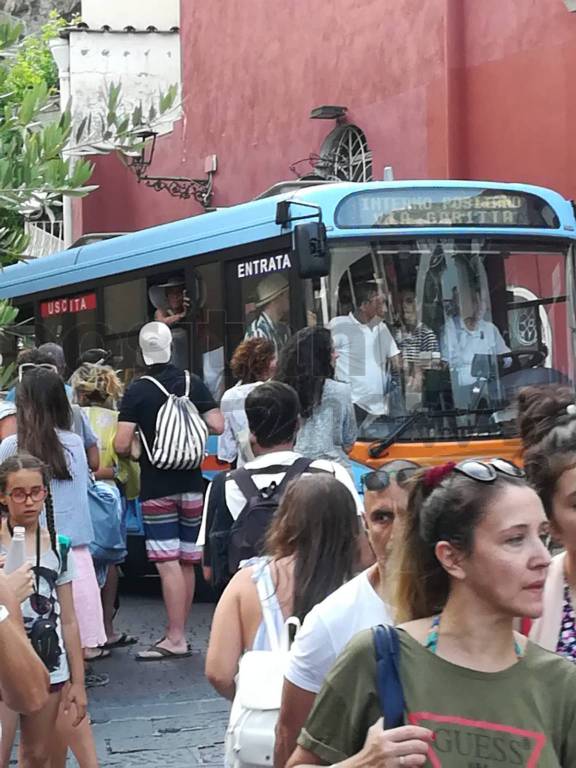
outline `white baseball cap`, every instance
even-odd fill
[[[171,357],[172,333],[168,326],[164,323],[155,321],[148,323],[141,328],[139,335],[139,344],[145,364],[150,365],[169,362]]]

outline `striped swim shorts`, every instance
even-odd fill
[[[196,543],[201,524],[203,508],[203,495],[199,493],[183,493],[141,502],[147,554],[149,561],[156,562],[178,561],[195,564],[201,562],[202,550]]]

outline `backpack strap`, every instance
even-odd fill
[[[377,687],[380,706],[384,721],[384,729],[400,727],[404,722],[404,713],[406,708],[402,683],[399,672],[399,660],[400,648],[397,630],[393,627],[388,625],[379,625],[372,628],[377,667]]]
[[[272,609],[272,599],[276,594],[276,589],[273,583],[270,570],[269,564],[267,561],[262,567],[257,577],[256,586],[261,606],[263,620],[265,624],[267,634],[270,645],[271,651],[280,651],[282,648],[282,640],[278,632],[274,618],[274,613]]]
[[[229,478],[236,482],[242,494],[245,498],[247,503],[252,498],[260,494],[260,490],[254,481],[249,471],[242,467],[230,473]]]
[[[170,394],[164,386],[157,380],[154,377],[145,375],[140,378],[140,380],[147,380],[152,382],[165,394],[167,398],[170,397]]]
[[[299,457],[292,465],[288,467],[284,476],[278,487],[279,491],[283,492],[290,481],[302,474],[308,469],[313,460],[306,457]]]

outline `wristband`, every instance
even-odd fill
[[[9,618],[10,614],[8,610],[5,605],[0,605],[0,624],[4,621],[8,618]]]

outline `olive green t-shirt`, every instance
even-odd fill
[[[399,630],[401,654],[400,671],[407,708],[406,723],[428,727],[436,733],[425,768],[576,768],[576,666],[565,660],[528,642],[524,657],[505,671],[494,673],[479,672],[457,666],[430,652],[404,631]],[[327,677],[298,741],[301,746],[317,755],[323,762],[331,764],[356,754],[363,747],[368,730],[381,716],[376,684],[376,663],[371,630],[358,634],[346,648]]]

